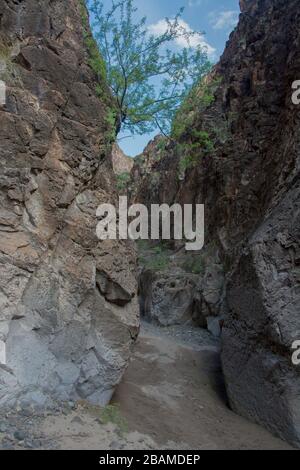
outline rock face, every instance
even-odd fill
[[[177,167],[177,163],[174,158],[170,159],[166,163],[166,157],[165,148],[167,147],[166,140],[163,136],[159,135],[150,141],[141,155],[137,156],[134,160],[134,165],[131,173],[132,177],[131,194],[132,201],[143,201],[144,204],[148,205],[157,203],[171,201],[175,198],[177,187],[176,183],[177,179],[169,181],[169,189],[167,185],[168,176],[174,177]],[[169,154],[173,155],[172,150]]]
[[[169,326],[190,323],[193,319],[195,322],[200,319],[197,318],[198,304],[196,295],[197,277],[194,275],[189,275],[178,273],[169,273],[146,271],[141,274],[140,281],[140,288],[139,292],[141,301],[141,314],[149,321],[157,324],[161,326]],[[204,319],[202,325],[204,324]]]
[[[145,242],[139,248],[139,260],[142,267],[139,278],[139,293],[141,314],[148,321],[163,326],[187,324],[209,329],[216,336],[220,336],[221,306],[220,299],[223,291],[224,281],[223,267],[219,259],[214,256],[205,255],[194,253],[186,254],[182,248],[176,251],[161,244],[156,247],[152,245],[144,246]]]
[[[241,242],[239,250],[233,258],[234,267],[228,281],[227,296],[228,313],[223,332],[223,348],[222,359],[229,397],[233,409],[263,424],[283,438],[295,445],[300,445],[300,368],[291,364],[291,347],[294,341],[300,337],[300,319],[299,315],[300,295],[299,257],[300,225],[300,180],[299,176],[300,152],[299,137],[300,127],[298,110],[291,102],[291,85],[300,72],[300,17],[297,2],[277,1],[248,2],[238,28],[231,40],[231,45],[223,56],[221,67],[230,69],[230,73],[226,78],[227,83],[231,83],[227,89],[227,104],[239,115],[234,143],[245,150],[239,156],[242,161],[235,168],[232,203],[229,215],[230,225],[226,235],[228,243],[239,237]],[[242,38],[244,51],[240,51],[239,38]],[[243,67],[238,72],[237,62],[244,63]]]
[[[300,21],[299,2],[295,0],[246,0],[240,2],[242,11],[239,24],[231,36],[221,60],[208,79],[208,83],[219,83],[210,104],[200,111],[200,106],[194,108],[192,125],[179,137],[180,145],[167,145],[164,157],[159,161],[153,159],[152,168],[158,175],[154,192],[152,182],[142,181],[143,188],[135,191],[144,200],[157,202],[206,203],[206,251],[211,245],[220,258],[226,278],[218,298],[213,298],[220,316],[225,318],[222,334],[222,361],[230,404],[235,411],[265,426],[273,432],[294,445],[300,446],[300,369],[291,362],[293,341],[300,339],[300,279],[299,275],[300,231],[300,133],[299,108],[292,103],[292,83],[300,78]],[[204,132],[208,135],[213,145],[210,152],[199,150],[191,166],[180,176],[179,170],[183,145],[195,138],[195,132]],[[216,272],[212,270],[208,279],[216,279]]]
[[[84,4],[78,0],[37,2],[33,0],[19,2],[0,0],[0,54],[5,64],[5,75],[0,76],[7,86],[6,106],[0,107],[0,306],[0,405],[11,404],[18,399],[43,405],[53,400],[86,399],[94,403],[105,404],[109,401],[116,385],[120,380],[129,358],[131,346],[138,332],[138,311],[135,275],[135,252],[131,244],[112,241],[100,242],[96,236],[96,209],[100,203],[114,202],[116,196],[114,180],[106,137],[109,132],[107,114],[114,105],[99,69],[98,77],[89,64],[91,51],[86,38],[90,36]],[[96,86],[101,88],[101,99],[96,94]]]
[[[130,173],[132,169],[134,164],[134,160],[131,158],[125,155],[125,154],[119,146],[118,144],[114,144],[113,146],[112,153],[112,157],[113,169],[116,175],[120,175],[124,173]]]

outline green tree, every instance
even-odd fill
[[[133,0],[112,1],[112,7],[106,11],[101,0],[88,0],[88,5],[93,19],[92,26],[95,39],[106,63],[108,83],[116,99],[118,113],[117,120],[117,134],[120,130],[135,134],[144,134],[158,129],[164,134],[169,133],[172,120],[182,101],[187,95],[194,84],[209,70],[210,66],[205,48],[201,47],[200,42],[194,39],[200,37],[200,33],[192,32],[188,29],[182,19],[183,8],[173,19],[165,18],[165,32],[153,35],[146,25],[146,17],[137,20],[138,15]],[[174,41],[185,40],[186,46],[182,49],[174,47]]]

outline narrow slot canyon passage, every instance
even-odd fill
[[[146,450],[175,450],[204,449],[208,450],[255,449],[292,449],[289,445],[277,438],[261,427],[232,412],[228,406],[222,374],[220,358],[220,342],[205,330],[188,325],[182,326],[159,327],[142,320],[141,329],[130,363],[121,383],[117,388],[111,404],[107,409],[109,413],[105,417],[100,407],[90,405],[86,402],[67,403],[61,408],[40,413],[31,409],[14,411],[1,419],[2,427],[9,422],[9,426],[17,428],[21,448],[32,446],[43,449],[98,450],[112,449],[131,450],[137,449]],[[4,443],[4,447],[9,448],[9,442]]]
[[[300,17],[299,0],[230,0],[233,10],[224,11],[220,3],[183,0],[187,7],[174,16],[174,1],[148,0],[150,13],[155,13],[154,3],[169,4],[166,16],[143,18],[144,2],[99,0],[0,0],[0,450],[97,450],[109,455],[122,450],[273,450],[300,448]],[[212,35],[204,40],[202,24],[204,19]],[[219,28],[225,18],[231,21],[229,30]]]
[[[114,402],[119,403],[123,415],[128,423],[129,430],[140,434],[141,443],[154,441],[152,448],[176,449],[289,449],[289,445],[276,438],[261,427],[248,421],[232,412],[228,407],[222,374],[220,358],[220,344],[206,331],[200,328],[182,327],[157,327],[142,321],[141,333],[136,345],[133,357],[126,373],[114,396]]]
[[[199,274],[194,275],[181,269],[183,258],[187,269],[186,253],[181,250],[174,252],[156,243],[138,242],[138,248],[140,269],[139,289],[141,312],[141,330],[128,368],[121,383],[118,387],[113,398],[113,403],[118,404],[131,432],[138,433],[138,442],[144,446],[147,442],[151,448],[174,449],[289,449],[288,445],[259,426],[234,413],[229,408],[221,364],[221,338],[214,322],[208,325],[203,319],[195,298],[197,294],[193,281]],[[165,263],[158,262],[164,257]],[[197,257],[193,253],[191,258]]]

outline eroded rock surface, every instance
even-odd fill
[[[112,241],[100,242],[96,236],[96,209],[100,203],[114,202],[116,193],[106,136],[109,131],[107,114],[114,105],[107,88],[104,76],[96,75],[89,65],[90,53],[84,38],[89,32],[86,20],[86,12],[80,0],[37,2],[33,0],[22,1],[0,0],[0,40],[1,56],[6,65],[4,79],[7,86],[6,106],[0,108],[0,284],[0,404],[10,404],[19,399],[25,402],[50,405],[51,400],[86,399],[94,403],[106,404],[120,380],[129,358],[131,346],[137,334],[139,324],[135,274],[135,252],[131,244]],[[96,84],[101,88],[101,99],[96,93]]]

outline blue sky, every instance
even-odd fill
[[[137,7],[141,16],[146,16],[148,25],[158,29],[164,18],[174,16],[178,11],[180,7],[186,7],[182,18],[192,30],[206,33],[203,40],[207,43],[210,54],[210,59],[215,63],[222,53],[230,33],[234,28],[238,18],[239,12],[239,0],[136,0]],[[118,143],[127,155],[134,156],[142,152],[145,146],[153,136],[159,132],[152,135],[137,136],[132,138],[122,140]],[[103,0],[104,5],[109,7],[111,4],[111,0]]]

